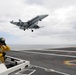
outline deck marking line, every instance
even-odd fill
[[[40,66],[34,65],[33,66],[43,69],[48,72],[53,72],[65,75],[70,75],[70,74],[58,71],[57,71],[53,69],[48,69]]]
[[[18,74],[25,75],[27,74],[23,74],[20,72],[31,70],[29,71],[33,71],[26,75],[31,75],[32,74],[37,70],[31,69],[24,69],[22,70],[21,70],[15,73],[15,74],[20,75]]]
[[[28,75],[32,75],[36,70],[34,70]]]
[[[65,63],[64,64],[72,66],[76,66],[76,64],[73,62],[76,62],[76,60],[67,60],[63,62]]]
[[[35,51],[51,51],[49,52],[53,51],[56,52],[54,51],[59,52],[72,52],[76,53],[76,51],[72,51],[64,50],[32,50]],[[33,51],[31,50],[24,50],[27,51]]]
[[[76,58],[76,56],[68,55],[64,55],[58,54],[46,53],[34,52],[22,51],[20,52],[30,53],[37,54],[48,55],[57,56],[68,57]]]

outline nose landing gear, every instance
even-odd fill
[[[25,29],[24,30],[25,32]]]

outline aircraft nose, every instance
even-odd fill
[[[48,14],[44,15],[41,16],[42,19],[48,16]]]
[[[44,16],[47,17],[49,15],[47,14]]]

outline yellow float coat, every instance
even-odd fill
[[[4,62],[3,52],[9,51],[10,49],[10,47],[6,45],[7,46],[3,45],[0,45],[0,60],[3,64]]]

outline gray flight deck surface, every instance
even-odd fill
[[[13,51],[7,52],[7,56],[8,55],[18,58],[30,61],[31,65],[35,67],[31,69],[33,69],[37,71],[32,74],[33,75],[76,75],[76,53],[75,49],[73,50],[68,50],[70,49],[66,50],[68,49],[64,50],[65,49],[61,50],[57,49],[58,50],[29,50],[17,51]],[[37,67],[39,68],[36,68]],[[43,72],[45,73],[42,73]]]

